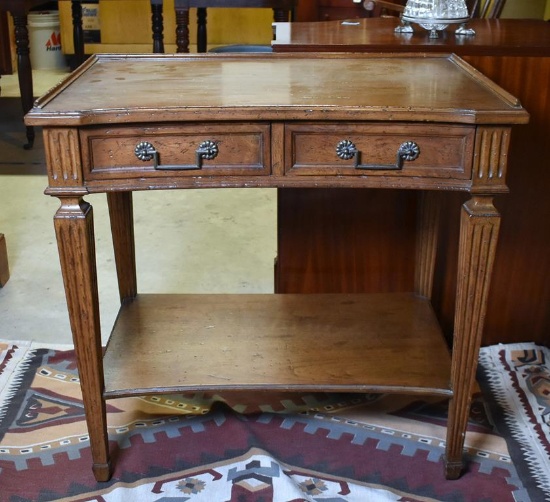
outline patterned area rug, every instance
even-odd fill
[[[73,350],[0,341],[0,502],[63,500],[108,502],[121,501],[260,502],[329,501],[333,502],[424,501],[550,501],[550,453],[549,442],[550,392],[549,350],[532,345],[499,346],[482,349],[480,383],[483,392],[474,401],[466,441],[467,470],[458,481],[445,481],[442,461],[446,419],[446,401],[390,395],[291,395],[255,394],[164,396],[110,400],[108,404],[108,423],[115,471],[111,482],[97,484],[92,476],[90,453]]]

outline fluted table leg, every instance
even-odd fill
[[[80,382],[85,410],[93,462],[93,471],[97,481],[107,481],[111,476],[111,466],[109,454],[105,403],[103,399],[104,383],[98,295],[92,206],[79,197],[60,197],[61,205],[54,218],[57,239],[76,356],[79,370]]]
[[[493,204],[491,196],[474,196],[462,206],[460,230],[458,278],[451,378],[451,386],[454,394],[450,400],[445,465],[447,479],[455,479],[460,476],[463,466],[463,451],[465,435],[470,408],[473,388],[487,304],[488,293],[500,223],[500,216]]]

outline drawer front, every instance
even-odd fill
[[[287,124],[285,128],[285,141],[288,146],[285,158],[285,176],[376,176],[467,179],[471,176],[475,127],[461,126],[402,124],[355,124],[351,123],[329,124]],[[410,154],[415,160],[402,160],[402,166],[398,167],[398,153],[401,147],[402,152]]]
[[[186,176],[219,176],[266,175],[270,174],[270,127],[269,123],[249,124],[217,123],[219,124],[186,124],[174,126],[144,127],[136,128],[126,127],[87,129],[81,130],[81,140],[85,169],[86,180],[117,179]]]

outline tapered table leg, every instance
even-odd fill
[[[61,206],[55,215],[54,220],[71,326],[78,366],[93,461],[93,471],[97,481],[107,481],[111,476],[111,467],[109,455],[105,402],[103,398],[104,383],[98,296],[92,207],[81,198],[73,197],[61,197]]]
[[[115,258],[121,303],[127,299],[136,297],[137,292],[137,284],[135,260],[135,247],[133,217],[133,211],[132,192],[109,192],[107,196]]]
[[[463,205],[461,215],[455,323],[451,377],[451,384],[453,392],[449,407],[445,468],[445,474],[448,479],[455,479],[460,476],[463,466],[463,449],[481,340],[487,304],[488,293],[500,223],[500,216],[492,202],[492,197],[475,195]]]

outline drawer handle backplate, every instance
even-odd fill
[[[336,153],[338,157],[345,160],[354,159],[354,168],[366,170],[401,170],[403,167],[404,161],[413,161],[417,159],[420,154],[420,149],[417,143],[413,141],[406,141],[401,144],[397,152],[395,164],[361,164],[361,153],[353,142],[349,140],[341,140],[336,147]]]
[[[187,165],[160,165],[159,160],[159,153],[150,142],[141,142],[136,145],[134,152],[137,158],[142,161],[147,161],[154,160],[154,169],[159,170],[197,170],[202,169],[202,163],[203,159],[212,160],[219,154],[218,144],[210,140],[205,140],[199,144],[199,146],[195,152],[196,158],[196,163]]]

